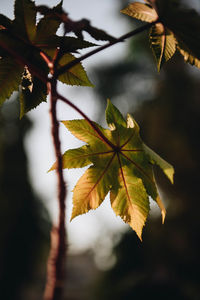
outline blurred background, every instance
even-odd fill
[[[155,170],[159,184],[159,189],[167,210],[167,218],[162,226],[160,213],[155,204],[151,202],[151,212],[144,230],[142,244],[138,239],[135,233],[112,212],[108,199],[96,210],[79,217],[69,223],[72,205],[72,195],[71,190],[84,170],[76,170],[64,171],[68,189],[67,208],[67,218],[69,255],[66,269],[67,279],[63,300],[99,300],[115,298],[121,300],[152,298],[156,299],[200,300],[200,265],[199,261],[200,243],[200,220],[199,215],[200,203],[199,190],[200,144],[199,140],[200,122],[200,70],[184,63],[182,58],[177,54],[163,68],[158,75],[153,56],[149,48],[148,33],[146,32],[130,40],[113,47],[85,61],[84,65],[96,88],[66,87],[59,85],[60,92],[74,102],[94,120],[106,127],[104,113],[108,97],[125,115],[131,112],[141,127],[141,135],[145,143],[173,165],[175,169],[175,183],[173,187],[159,170]],[[37,300],[42,299],[49,246],[49,235],[51,224],[57,222],[56,179],[54,172],[46,174],[55,159],[51,143],[49,112],[48,104],[42,104],[20,121],[17,94],[15,94],[2,108],[0,114],[0,236],[0,299],[13,300]],[[101,28],[117,37],[141,25],[141,23],[119,13],[120,9],[125,7],[129,1],[121,0],[100,1],[84,0],[64,0],[64,7],[72,19],[89,18],[94,26]],[[63,153],[66,149],[78,147],[82,144],[61,126],[61,134]],[[59,120],[81,118],[72,109],[59,104]],[[13,17],[13,1],[2,0],[0,13]],[[198,0],[189,2],[191,6],[200,11],[200,4]],[[59,1],[41,1],[36,4],[55,5]],[[89,36],[84,36],[89,41]]]

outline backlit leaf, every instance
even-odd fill
[[[121,12],[127,15],[145,22],[150,22],[150,23],[154,21],[158,18],[158,16],[156,12],[150,5],[138,2],[133,2],[135,3],[130,3],[125,9],[121,10]]]
[[[116,128],[118,125],[122,125],[122,126],[126,127],[126,122],[123,117],[119,110],[116,110],[114,106],[111,102],[112,101],[108,100],[108,104],[106,110],[106,119],[107,123],[111,130]]]
[[[173,167],[167,162],[160,157],[160,156],[147,146],[148,145],[143,144],[144,151],[148,154],[151,160],[151,163],[154,164],[158,165],[160,167],[171,182],[172,183],[173,183],[174,171]]]
[[[110,189],[110,183],[114,182],[113,174],[115,170],[115,165],[112,166],[112,162],[115,162],[116,158],[115,160],[111,153],[103,156],[102,159],[102,164],[95,166],[91,166],[78,181],[73,191],[73,208],[72,215],[71,219],[79,215],[87,212],[91,209],[96,209],[102,202],[104,200]]]
[[[141,179],[133,176],[134,172],[130,166],[121,165],[119,169],[118,180],[120,185],[119,189],[112,188],[110,195],[111,205],[116,215],[118,215],[135,230],[139,238],[141,239],[142,233],[142,229],[146,221],[149,211],[149,201],[148,196]]]
[[[102,141],[101,137],[94,130],[86,120],[68,120],[66,121],[62,121],[62,122],[69,131],[76,137],[84,142],[88,143],[89,144],[95,144]],[[94,122],[92,123],[109,139],[111,139],[112,135],[110,130],[105,129],[98,124]]]
[[[71,68],[66,72],[64,74],[60,75],[58,79],[62,82],[69,85],[88,86],[93,87],[92,83],[90,82],[84,69],[80,62],[73,67]],[[59,62],[59,65],[60,67],[65,65],[75,59],[75,57],[71,54],[68,53],[64,55],[63,56]]]
[[[63,121],[63,124],[78,138],[88,144],[80,148],[66,151],[63,156],[63,168],[74,168],[83,167],[90,165],[84,174],[78,181],[73,191],[73,204],[72,219],[77,216],[87,212],[91,209],[96,209],[110,191],[110,197],[111,205],[115,213],[119,216],[134,229],[139,238],[142,239],[142,230],[147,218],[149,211],[149,196],[157,203],[161,210],[163,222],[166,212],[164,206],[158,194],[153,171],[153,164],[158,164],[171,181],[173,180],[173,167],[165,161],[158,155],[144,144],[140,138],[138,125],[131,115],[127,115],[127,121],[126,123],[122,115],[116,107],[108,100],[106,112],[106,119],[111,130],[105,129],[93,122],[92,126],[85,120],[81,120]],[[56,163],[52,166],[51,170],[56,169]]]
[[[159,21],[154,26],[153,23],[150,32],[150,41],[152,50],[156,59],[157,67],[159,71],[163,64],[169,60],[173,56],[177,49],[183,57],[185,61],[200,68],[200,38],[199,34],[200,28],[200,15],[194,10],[183,6],[181,0],[145,0],[146,4],[135,2],[128,5],[122,12],[134,18],[148,22]]]
[[[171,0],[168,5],[163,14],[163,22],[174,34],[178,43],[177,47],[180,52],[183,56],[184,60],[195,66],[200,67],[200,62],[199,64],[200,56],[200,38],[199,34],[200,28],[200,16],[195,10],[187,8],[181,5],[181,2],[179,1],[174,2]]]
[[[160,23],[153,25],[150,31],[150,41],[151,47],[155,57],[157,64],[157,68],[159,72],[163,64],[169,60],[174,54],[176,50],[176,40],[173,34],[170,30],[166,28]]]

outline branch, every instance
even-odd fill
[[[71,68],[76,65],[80,62],[95,54],[104,50],[118,43],[122,42],[126,39],[133,37],[133,36],[142,32],[150,28],[155,24],[159,22],[159,20],[156,20],[156,21],[144,25],[112,41],[100,47],[85,54],[63,66],[56,71],[54,75],[55,75],[56,78],[60,75],[64,73]]]
[[[56,168],[58,179],[58,190],[59,212],[59,219],[58,228],[53,228],[51,234],[51,248],[47,266],[47,281],[44,296],[44,300],[61,300],[64,283],[64,265],[66,258],[66,241],[65,218],[65,207],[66,189],[64,180],[63,176],[62,163],[62,159],[60,143],[59,134],[59,124],[57,120],[56,112],[57,96],[56,88],[57,84],[56,80],[53,78],[51,81],[49,89],[50,89],[50,101],[51,107],[50,111],[52,122],[52,133],[54,146],[57,162],[57,170]]]
[[[57,70],[56,70],[59,54],[59,50],[53,62],[49,58],[40,51],[40,54],[46,62],[53,76],[50,82],[50,97],[51,107],[52,129],[52,133],[57,163],[57,171],[59,191],[59,221],[58,228],[53,228],[51,235],[51,249],[48,263],[47,282],[44,296],[44,300],[61,300],[62,289],[63,285],[63,263],[66,256],[66,243],[65,220],[65,202],[66,192],[62,168],[62,157],[60,149],[59,130],[59,126],[56,115],[56,104],[58,99],[59,99],[74,109],[84,118],[97,134],[103,142],[110,146],[112,149],[116,149],[117,146],[110,142],[95,123],[89,119],[89,117],[70,101],[66,98],[57,92],[57,77],[81,61],[113,45],[123,41],[127,38],[131,37],[151,27],[155,22],[145,25],[131,32],[124,35],[119,38],[104,45],[78,58]]]
[[[70,106],[78,112],[89,124],[97,134],[103,142],[104,142],[108,145],[113,149],[115,149],[118,147],[111,142],[106,137],[96,125],[93,121],[88,118],[86,114],[79,109],[79,108],[66,98],[58,93],[56,94],[58,98],[65,103]]]

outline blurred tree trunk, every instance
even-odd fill
[[[32,123],[26,117],[19,121],[19,107],[10,100],[11,102],[4,106],[0,114],[0,229],[0,299],[13,300],[37,299],[41,298],[44,285],[45,264],[48,248],[49,218],[47,212],[39,199],[34,194],[30,184],[27,169],[27,159],[24,148],[24,138]]]
[[[147,298],[167,300],[172,299],[189,300],[200,299],[200,265],[199,261],[200,243],[199,193],[200,175],[199,171],[200,161],[200,141],[199,137],[200,127],[200,77],[197,69],[184,63],[182,58],[177,55],[165,66],[159,75],[155,73],[155,66],[152,66],[152,60],[149,55],[149,51],[143,43],[143,35],[131,42],[127,57],[124,62],[119,62],[95,71],[98,74],[104,75],[102,83],[101,77],[96,77],[98,97],[102,101],[107,93],[110,98],[121,110],[125,106],[127,112],[132,112],[141,127],[141,134],[143,139],[147,144],[175,167],[175,183],[172,187],[166,178],[156,169],[156,173],[159,180],[159,185],[167,210],[166,224],[161,225],[161,217],[152,209],[152,215],[149,219],[143,233],[143,243],[141,244],[134,233],[130,231],[123,236],[119,244],[114,248],[113,252],[116,257],[116,265],[104,274],[96,287],[95,299],[124,299],[128,300],[137,299],[143,300]]]

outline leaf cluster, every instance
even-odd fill
[[[154,174],[153,166],[158,165],[172,183],[174,170],[172,166],[144,144],[140,137],[138,125],[131,115],[127,115],[127,122],[117,108],[109,100],[106,111],[106,118],[109,129],[105,129],[96,123],[89,120],[85,114],[81,112],[85,120],[62,121],[64,125],[78,138],[86,143],[83,147],[66,151],[63,156],[63,168],[80,168],[86,166],[90,166],[77,183],[73,191],[73,206],[72,219],[76,216],[97,208],[109,192],[112,207],[115,213],[133,228],[141,240],[142,230],[149,212],[149,198],[151,197],[160,206],[163,222],[165,217],[165,208],[158,194]],[[116,40],[104,31],[92,26],[88,20],[84,19],[75,22],[70,19],[62,7],[62,1],[52,9],[46,6],[36,6],[33,0],[15,0],[13,21],[0,13],[0,105],[15,91],[20,91],[20,117],[46,100],[50,84],[53,92],[53,83],[58,80],[67,85],[93,86],[88,77],[80,61],[83,57],[76,59],[75,55],[80,49],[97,46],[83,39],[83,32],[87,32],[95,39],[109,41],[105,46],[99,47],[98,51],[123,40],[126,35]],[[177,49],[184,55],[185,60],[198,66],[200,57],[195,39],[196,35],[191,32],[192,28],[199,24],[196,14],[190,11],[180,8],[178,1],[149,0],[144,3],[134,2],[121,12],[152,24],[150,35],[151,46],[157,60],[158,70],[169,59],[171,58]],[[183,24],[177,21],[176,15],[179,11],[184,16],[192,15],[187,21],[193,24],[187,32]],[[72,103],[57,93],[55,87],[51,99],[63,98],[80,112]],[[63,24],[64,36],[58,35],[58,28]],[[51,169],[61,169],[61,160],[59,165],[57,161]],[[68,36],[70,32],[74,33],[75,37]],[[97,50],[89,52],[88,57]]]
[[[63,168],[81,168],[90,165],[84,174],[77,183],[73,191],[73,206],[72,219],[77,216],[85,213],[92,209],[97,209],[110,191],[110,200],[113,211],[134,229],[141,240],[142,230],[149,212],[149,197],[156,201],[161,210],[163,221],[165,217],[165,208],[158,194],[153,171],[153,165],[158,165],[164,172],[171,182],[173,182],[173,167],[142,142],[139,133],[139,126],[130,114],[127,115],[127,121],[125,121],[122,115],[116,107],[108,100],[106,112],[106,120],[110,129],[105,129],[94,122],[92,127],[86,120],[79,120],[63,121],[63,123],[74,136],[88,144],[76,149],[72,149],[65,152],[63,156]],[[52,166],[51,170],[56,169],[57,162]]]
[[[200,27],[200,16],[195,10],[187,8],[181,5],[181,0],[146,0],[145,3],[137,2],[130,3],[126,8],[121,11],[123,13],[139,20],[151,23],[156,22],[151,26],[149,37],[152,50],[156,60],[158,72],[163,65],[163,64],[169,60],[175,53],[177,51],[182,55],[185,61],[200,68],[200,39],[199,35]]]
[[[52,8],[45,6],[36,6],[34,1],[28,0],[15,0],[14,11],[14,21],[1,14],[0,15],[0,105],[15,91],[20,91],[20,115],[21,117],[27,112],[41,103],[46,100],[48,92],[47,87],[48,77],[49,73],[53,73],[50,62],[54,62],[57,58],[57,70],[75,59],[74,53],[81,49],[96,46],[96,45],[87,41],[83,40],[82,31],[87,31],[97,40],[110,40],[114,39],[103,31],[91,26],[88,20],[83,20],[74,22],[68,18],[67,14],[62,7],[62,1],[56,6]],[[93,86],[88,77],[81,63],[77,63],[74,67],[70,68],[58,77],[58,80],[65,84],[72,85]],[[56,33],[61,24],[63,24],[65,33],[74,32],[77,37],[64,36],[60,36]]]

